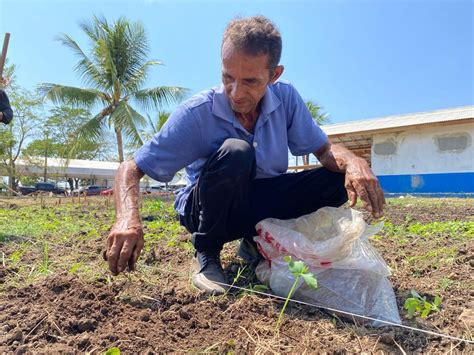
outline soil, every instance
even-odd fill
[[[271,298],[234,292],[218,297],[207,297],[191,287],[188,271],[192,252],[183,248],[171,248],[158,244],[143,254],[144,267],[156,267],[157,277],[152,283],[139,272],[116,278],[104,277],[89,281],[65,272],[52,274],[25,286],[8,286],[0,297],[0,352],[37,352],[100,353],[115,347],[126,353],[188,352],[251,353],[379,352],[401,353],[462,351],[468,353],[474,352],[472,344],[396,327],[370,328],[330,315],[322,310],[305,306],[291,305],[287,310],[280,332],[276,333],[274,328],[282,303]],[[401,246],[394,240],[381,238],[372,242],[389,265],[399,265],[390,280],[394,287],[401,316],[405,325],[425,329],[471,340],[474,323],[474,288],[472,276],[474,243],[472,238],[459,244],[453,262],[440,264],[435,267],[428,265],[420,271],[402,259],[428,246],[413,239]],[[437,221],[473,221],[474,206],[470,200],[465,203],[444,203],[428,205],[388,203],[385,217],[395,225],[405,225],[416,222],[425,223]],[[441,294],[443,300],[441,312],[430,314],[426,319],[407,320],[403,308],[404,300],[413,287],[430,300],[436,294]],[[225,248],[223,259],[225,270],[230,278],[234,278],[242,262],[235,254],[236,243]],[[84,247],[100,258],[102,240]],[[0,264],[0,284],[16,270],[6,268]],[[241,286],[259,283],[251,274],[247,278],[238,282]],[[442,290],[436,286],[444,279],[450,280]],[[185,242],[189,236],[183,233],[177,242]],[[445,238],[446,245],[450,244],[449,235],[438,237]],[[8,246],[0,243],[0,249]]]

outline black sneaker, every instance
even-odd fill
[[[193,285],[199,289],[204,291],[208,294],[218,295],[226,292],[226,287],[227,281],[222,268],[220,258],[220,251],[205,251],[203,252],[196,252],[192,264],[192,279]]]
[[[256,243],[252,240],[244,239],[241,240],[239,248],[237,255],[244,259],[251,268],[254,270],[260,261],[264,260],[263,256],[259,253]]]

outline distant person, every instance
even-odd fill
[[[188,185],[178,193],[175,205],[181,223],[192,235],[192,242],[196,250],[192,268],[192,282],[198,288],[210,294],[224,293],[227,282],[220,261],[220,253],[224,243],[244,237],[247,255],[256,255],[252,237],[256,235],[255,226],[260,220],[271,217],[282,219],[296,218],[327,206],[339,207],[349,199],[352,207],[360,196],[364,206],[376,217],[381,216],[385,202],[382,190],[368,163],[341,145],[333,144],[312,118],[302,98],[290,83],[278,80],[285,68],[279,63],[282,49],[281,36],[274,23],[262,16],[232,20],[226,28],[221,46],[222,86],[201,92],[180,105],[153,139],[136,152],[133,159],[122,163],[118,170],[115,182],[116,221],[109,234],[105,256],[112,274],[116,275],[127,268],[133,269],[143,247],[144,241],[139,209],[139,181],[145,174],[156,180],[164,182],[170,181],[178,170],[186,167]],[[314,153],[323,167],[296,173],[288,173],[288,147],[295,156]]]
[[[1,89],[0,90],[0,122],[6,124],[10,123],[13,117],[13,111],[12,111],[8,97],[5,91]],[[1,79],[0,77],[0,87],[4,87],[8,85],[9,81],[8,79],[2,77]]]

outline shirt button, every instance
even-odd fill
[[[258,143],[254,141],[253,144],[254,148],[256,148],[258,144],[256,144]]]

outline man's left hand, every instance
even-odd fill
[[[383,209],[385,204],[385,200],[383,192],[376,177],[364,159],[357,157],[347,162],[345,181],[345,187],[348,193],[350,207],[354,207],[357,202],[358,196],[362,201],[363,207],[372,213],[375,218],[380,218],[383,214]]]

